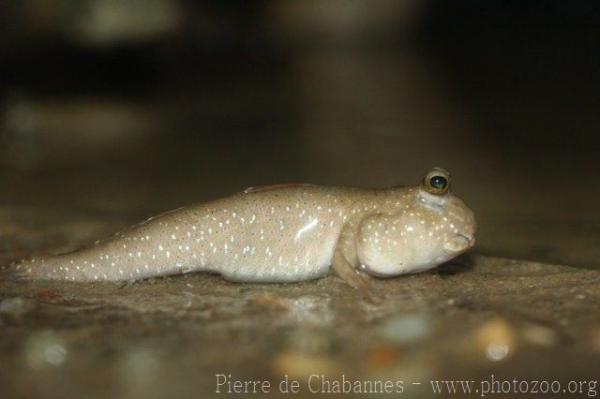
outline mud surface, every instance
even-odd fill
[[[0,384],[6,397],[77,397],[84,391],[86,397],[192,397],[216,395],[218,373],[229,374],[240,380],[271,380],[272,394],[279,394],[277,384],[287,375],[302,382],[300,388],[303,398],[310,395],[309,389],[327,391],[315,376],[307,386],[311,374],[323,375],[333,381],[342,374],[353,380],[403,380],[405,397],[430,397],[430,379],[450,379],[489,380],[492,373],[496,379],[559,379],[565,384],[571,379],[598,378],[600,354],[600,271],[471,255],[462,257],[434,272],[387,280],[376,280],[374,285],[381,302],[369,304],[335,277],[299,284],[234,284],[204,273],[124,285],[38,282],[15,282],[3,277],[0,284],[1,359]]]

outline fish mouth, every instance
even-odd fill
[[[454,237],[444,244],[444,248],[447,252],[452,253],[458,253],[463,252],[471,248],[475,245],[475,239],[473,235],[470,235],[459,233],[454,236]]]
[[[476,241],[474,235],[458,234],[461,237],[467,240],[469,244],[469,247],[473,247],[474,246]]]

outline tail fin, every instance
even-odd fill
[[[16,262],[10,266],[11,276],[17,279],[34,280],[66,280],[67,278],[68,266],[62,264],[61,260],[61,256],[48,255],[26,259]]]

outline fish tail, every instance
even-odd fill
[[[11,265],[12,276],[18,279],[26,279],[45,280],[60,279],[60,269],[56,268],[55,256],[47,255],[49,256],[41,256],[28,258],[18,261]],[[64,279],[64,273],[62,277]]]
[[[33,257],[16,262],[11,267],[11,274],[15,279],[32,280],[63,280],[84,281],[89,280],[83,270],[75,270],[69,259],[69,254],[65,255],[46,255]]]

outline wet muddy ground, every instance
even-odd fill
[[[353,381],[402,381],[404,397],[431,397],[430,380],[460,379],[478,381],[474,389],[485,389],[481,381],[557,379],[561,381],[597,379],[600,350],[600,324],[597,317],[600,308],[599,271],[473,255],[465,256],[430,273],[376,282],[375,289],[380,295],[380,303],[368,303],[333,276],[315,282],[265,285],[228,283],[215,276],[197,275],[158,279],[137,284],[19,283],[3,279],[0,306],[2,369],[0,383],[6,397],[90,397],[207,397],[229,389],[216,374],[231,374],[231,379],[271,381],[272,395],[280,395],[278,384],[286,378],[300,381],[300,397],[308,397],[314,392],[327,393],[335,388],[323,382],[346,378]]]

